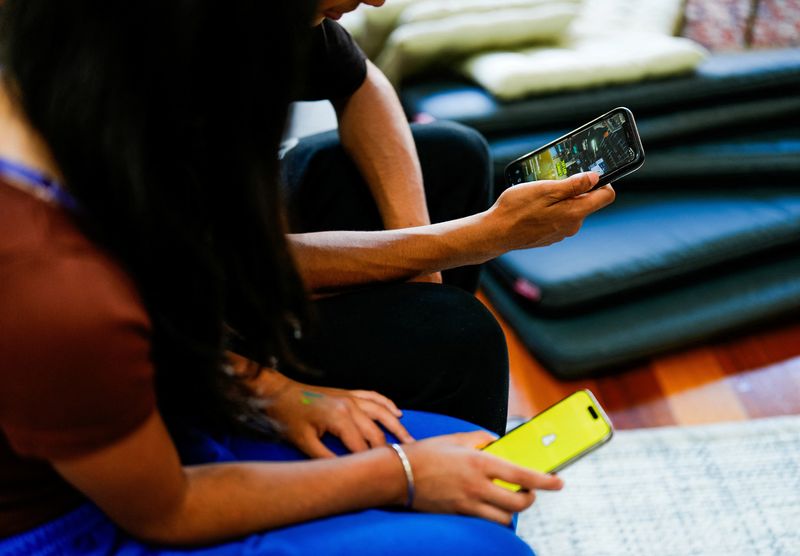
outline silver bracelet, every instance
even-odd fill
[[[415,483],[412,468],[409,460],[401,445],[394,443],[390,445],[397,454],[401,461],[405,473],[407,484],[407,497],[405,507],[410,509],[413,503],[415,492]]]

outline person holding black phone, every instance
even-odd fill
[[[303,138],[283,156],[282,167],[291,233],[289,239],[299,270],[311,292],[325,296],[315,302],[319,325],[298,343],[316,365],[326,371],[319,384],[330,387],[368,389],[385,396],[398,406],[425,409],[459,417],[502,435],[506,425],[508,390],[508,364],[504,337],[492,315],[473,297],[479,283],[480,264],[512,249],[548,245],[576,232],[587,215],[613,201],[613,190],[609,187],[585,197],[575,198],[592,187],[593,174],[580,174],[567,181],[524,185],[504,193],[494,205],[490,157],[484,137],[470,128],[450,122],[409,125],[393,87],[336,20],[362,3],[378,8],[384,1],[320,0],[314,13],[310,62],[303,70],[305,81],[294,100],[331,100],[338,117],[338,130]],[[359,431],[352,419],[344,418],[336,427]],[[324,453],[316,442],[307,452],[315,456]],[[364,436],[378,434],[377,425],[367,426]],[[290,378],[303,381],[288,370]]]

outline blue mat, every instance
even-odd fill
[[[800,311],[800,184],[795,178],[793,186],[767,187],[698,188],[627,190],[618,185],[617,202],[587,219],[580,234],[549,247],[507,253],[492,263],[483,286],[490,300],[536,357],[555,374],[565,378],[578,377],[628,364],[647,356],[688,345]]]
[[[587,313],[558,318],[535,315],[520,304],[517,296],[487,272],[482,288],[491,302],[537,359],[556,376],[565,379],[572,379],[620,369],[646,357],[674,349],[681,348],[787,316],[800,316],[800,258],[794,248],[783,257],[760,258],[734,272],[715,275],[671,289],[667,286],[654,290],[649,294]]]
[[[800,48],[715,54],[708,58],[694,73],[680,77],[642,82],[634,84],[539,96],[508,103],[499,102],[481,87],[462,81],[424,81],[405,86],[401,92],[401,99],[407,113],[412,120],[423,114],[439,119],[455,120],[469,125],[490,136],[516,134],[535,129],[570,129],[616,106],[627,106],[640,118],[654,114],[674,112],[674,107],[712,109],[720,104],[776,97],[788,98],[800,95]]]
[[[795,175],[800,172],[800,95],[791,98],[765,99],[753,102],[719,106],[710,110],[678,111],[671,114],[641,119],[637,121],[647,157],[645,166],[624,180],[638,185],[650,183],[656,180],[681,180],[694,177],[726,179],[731,176]],[[489,139],[496,177],[501,180],[507,164],[522,155],[563,135],[570,129],[556,129]],[[505,187],[499,181],[497,187]]]
[[[718,265],[735,264],[756,254],[800,241],[800,179],[794,179],[794,186],[785,188],[743,187],[741,183],[728,189],[703,189],[688,187],[678,189],[626,190],[623,184],[617,185],[618,195],[614,204],[588,218],[578,235],[548,247],[510,252],[494,261],[498,276],[529,309],[555,314],[611,302],[608,298],[646,288],[658,288],[675,278],[692,279]]]

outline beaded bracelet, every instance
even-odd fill
[[[413,503],[415,492],[415,483],[412,468],[409,460],[403,448],[398,443],[394,443],[390,445],[397,454],[401,461],[405,474],[407,482],[407,499],[404,507],[411,509]]]

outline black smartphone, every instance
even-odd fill
[[[505,169],[506,183],[511,186],[524,182],[563,179],[578,173],[589,171],[597,172],[601,177],[597,187],[607,184],[635,171],[643,165],[645,158],[644,152],[633,115],[628,108],[618,107],[550,143],[511,162]]]

